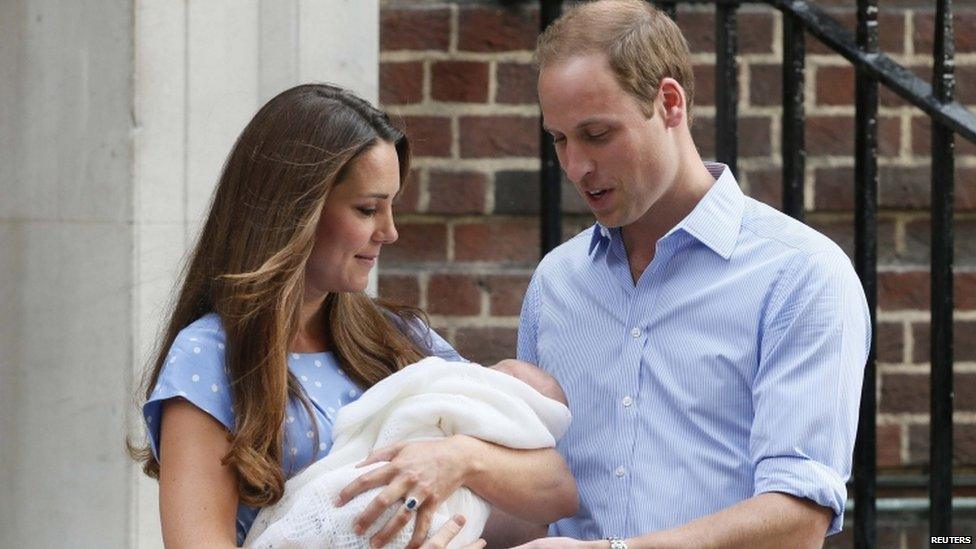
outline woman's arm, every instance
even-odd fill
[[[354,525],[360,535],[390,506],[408,496],[417,497],[421,504],[417,512],[414,536],[408,547],[418,547],[431,524],[433,510],[461,485],[467,486],[494,506],[524,520],[544,524],[576,512],[578,501],[575,481],[564,461],[554,449],[528,450],[513,450],[463,435],[456,435],[442,440],[419,442],[399,443],[373,453],[362,465],[383,461],[389,464],[362,475],[340,492],[338,505],[343,505],[361,493],[376,487],[386,486],[357,519]],[[373,537],[379,546],[385,543],[415,516],[412,512],[401,510]]]
[[[160,447],[160,510],[163,540],[166,547],[187,548],[236,547],[235,517],[238,503],[236,473],[229,467],[220,463],[231,447],[226,430],[220,423],[189,402],[179,398],[166,401],[163,405]]]

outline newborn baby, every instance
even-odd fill
[[[400,507],[401,503],[393,505],[360,537],[352,529],[353,521],[383,488],[378,488],[364,492],[340,508],[334,506],[337,494],[355,478],[387,462],[356,468],[371,452],[401,441],[440,438],[461,434],[516,449],[552,448],[568,427],[571,418],[563,392],[554,378],[529,363],[506,359],[489,369],[472,363],[450,362],[433,356],[406,367],[374,385],[357,400],[340,409],[332,431],[334,444],[329,454],[286,483],[284,497],[276,504],[260,511],[244,543],[249,547],[301,547],[368,548],[370,539]],[[464,486],[438,506],[429,531],[435,532],[455,514],[463,515],[468,520],[448,547],[464,546],[478,539],[490,512],[490,505]],[[387,547],[405,547],[412,535],[412,522],[398,533]]]

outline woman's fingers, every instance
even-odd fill
[[[395,514],[370,540],[372,547],[382,547],[387,543],[415,517],[415,512],[409,510],[402,504]]]
[[[411,539],[407,545],[407,549],[412,549],[419,548],[424,541],[432,523],[433,514],[437,506],[437,501],[428,501],[417,513],[417,518],[413,534]],[[452,520],[447,523],[455,522]]]
[[[405,446],[406,442],[399,442],[392,445],[376,450],[366,457],[363,461],[356,465],[357,468],[366,466],[375,463],[385,461],[391,461],[400,451]]]
[[[427,494],[414,489],[417,481],[401,476],[396,478],[371,501],[355,520],[353,524],[357,535],[363,535],[383,513],[392,505],[403,504],[406,497],[416,497],[421,507]],[[415,512],[403,509],[411,514]],[[396,520],[397,514],[391,521]],[[398,527],[394,532],[399,531]]]
[[[466,520],[462,515],[455,515],[452,519],[447,521],[435,534],[420,547],[420,549],[442,549],[446,548],[449,542],[461,531]]]

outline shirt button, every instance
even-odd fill
[[[635,327],[630,331],[630,335],[634,338],[639,338],[641,334],[641,330],[639,328]]]
[[[622,404],[626,407],[630,407],[633,403],[633,399],[629,396],[625,396],[622,400]]]
[[[626,470],[622,465],[615,470],[615,474],[617,477],[621,477],[625,476],[627,471]]]

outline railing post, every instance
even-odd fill
[[[738,70],[736,58],[738,48],[736,15],[738,8],[738,3],[720,3],[716,7],[716,77],[716,120],[715,124],[716,140],[716,157],[719,162],[728,165],[733,174],[738,175],[737,164],[737,136]]]
[[[855,548],[874,548],[876,544],[876,504],[875,500],[877,439],[876,434],[876,339],[877,279],[877,195],[878,181],[877,158],[878,128],[878,82],[870,77],[864,67],[856,67],[855,217],[855,263],[867,300],[870,315],[871,343],[865,367],[859,415],[858,432],[854,458],[854,496]],[[857,45],[863,53],[870,55],[878,53],[877,0],[858,0],[857,23]]]
[[[783,211],[796,219],[803,220],[804,214],[805,145],[804,138],[804,82],[805,44],[804,27],[798,18],[788,10],[783,10],[783,62],[782,66],[783,86],[783,110],[781,138],[783,200]]]
[[[540,259],[562,242],[561,218],[561,173],[552,138],[542,127],[540,122]],[[562,0],[540,0],[540,31],[544,31],[549,25],[558,18],[561,12]]]
[[[953,227],[954,141],[952,130],[933,119],[931,148],[932,202],[931,225],[931,358],[930,485],[930,536],[951,536],[953,433]],[[954,53],[951,0],[938,0],[936,10],[934,47],[933,94],[938,101],[945,103],[952,101],[954,89]]]

